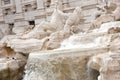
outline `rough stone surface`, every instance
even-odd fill
[[[101,48],[95,49],[95,48],[93,49],[86,49],[82,50],[78,49],[68,50],[59,50],[53,51],[39,52],[31,53],[29,56],[28,61],[26,67],[25,75],[23,80],[39,80],[37,79],[44,80],[87,80],[88,73],[87,70],[87,63],[90,57],[91,56],[97,52],[98,54],[107,52],[107,48]],[[95,78],[94,80],[96,80]],[[97,79],[97,76],[96,77]]]
[[[1,58],[0,61],[0,80],[20,80],[23,78],[21,77],[23,74],[23,70],[26,63],[27,57],[26,57],[23,55],[18,53],[13,57]]]
[[[24,67],[27,62],[24,78],[24,80],[119,80],[120,68],[119,69],[120,64],[119,60],[120,46],[120,1],[118,0],[79,0],[81,1],[75,0],[63,0],[65,1],[57,0],[47,0],[43,3],[42,0],[33,0],[29,1],[23,0],[2,0],[0,3],[0,43],[0,80],[21,80],[23,76]],[[28,54],[29,55],[28,62],[27,59]],[[77,4],[80,7],[76,7]]]

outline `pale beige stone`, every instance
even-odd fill
[[[29,57],[24,78],[24,80],[98,80],[120,80],[119,74],[120,74],[119,70],[120,70],[119,66],[120,40],[120,22],[118,21],[120,17],[119,15],[120,9],[120,4],[119,0],[102,0],[101,4],[99,1],[93,0],[92,1],[84,0],[77,1],[71,0],[69,2],[66,0],[62,2],[61,0],[48,0],[42,1],[36,0],[29,1],[18,0],[20,1],[14,0],[10,0],[11,4],[7,4],[8,6],[4,5],[4,0],[0,3],[1,8],[0,9],[0,38],[4,37],[0,42],[0,80],[16,80],[21,79],[23,72],[23,68],[26,62],[27,56],[25,55],[30,54]],[[90,25],[90,31],[85,29],[85,25]],[[97,15],[93,14],[94,10],[97,12],[97,6],[99,9]],[[33,21],[33,25],[29,26],[27,25],[32,24],[28,21]],[[7,34],[15,33],[15,35],[9,35]],[[76,7],[77,4],[80,7]],[[54,11],[52,7],[55,7]],[[47,21],[41,21],[45,19]],[[35,24],[34,22],[35,19]]]
[[[104,54],[95,56],[93,57],[91,63],[90,61],[90,65],[92,68],[97,70],[100,71],[100,75],[98,80],[100,79],[101,80],[119,80],[120,76],[119,78],[119,72],[120,74],[119,70],[120,68],[118,67],[119,65],[119,53],[116,53],[111,52]]]
[[[67,38],[72,34],[74,34],[80,31],[81,31],[78,27],[80,23],[81,17],[82,19],[81,15],[81,11],[82,11],[80,7],[77,7],[74,11],[73,13],[69,14],[69,16],[67,20],[66,21],[65,26],[64,24],[64,29],[60,31],[58,31],[50,35],[49,40],[47,47],[48,51],[49,50],[55,49],[60,47],[60,43],[65,39]],[[76,27],[78,31],[75,30]]]
[[[17,27],[13,27],[12,32],[17,35],[21,35],[26,34],[31,31],[34,27],[33,25],[29,26],[25,26]]]
[[[120,7],[120,2],[118,0],[112,1],[113,0],[107,1],[105,1],[103,0],[103,3],[98,5],[97,7],[100,9],[96,14],[96,16],[95,14],[96,18],[91,24],[89,29],[91,30],[92,29],[98,28],[104,23],[108,22],[115,21],[119,20],[120,16],[119,17]]]
[[[45,42],[49,39],[46,38],[41,40],[35,39],[29,39],[25,40],[19,39],[15,39],[11,40],[7,43],[9,47],[10,46],[15,52],[21,52],[26,54],[27,52],[27,54],[31,52],[38,51],[42,50],[44,45],[44,41]]]
[[[114,21],[114,16],[113,16],[110,14],[104,14],[102,15],[96,19],[96,20],[91,23],[93,24],[91,24],[89,29],[92,30],[93,29],[100,28],[100,26],[104,23],[105,23],[109,22]],[[106,19],[106,17],[107,17],[107,18]]]
[[[41,39],[46,37],[50,35],[52,33],[58,30],[62,30],[64,25],[65,17],[66,19],[66,14],[65,14],[61,11],[57,9],[55,9],[51,17],[51,18],[50,22],[44,22],[46,21],[41,22],[38,26],[37,24],[34,29],[28,33],[22,36],[24,37],[21,37],[27,39],[34,38]]]
[[[103,53],[107,51],[108,50],[104,48],[100,49],[102,48],[95,49],[95,48],[93,49],[76,49],[60,50],[53,51],[39,52],[35,52],[30,54],[29,57],[26,67],[26,71],[25,72],[26,74],[23,80],[38,80],[36,79],[45,80],[87,80],[87,74],[90,72],[87,72],[87,63],[91,55],[96,54],[96,50],[98,54],[101,53]],[[97,80],[97,76],[91,79],[92,80]]]

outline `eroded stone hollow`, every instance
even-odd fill
[[[5,47],[0,48],[1,49],[0,52],[0,80],[22,80],[23,77],[22,77],[24,73],[24,68],[27,61],[27,55],[21,54],[23,53],[18,53],[14,52],[14,50],[9,47],[3,46]]]
[[[87,72],[88,73],[87,76],[88,74],[87,80],[98,80],[98,76],[100,75],[100,72],[96,70],[89,67],[86,69],[88,69]]]

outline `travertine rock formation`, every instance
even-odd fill
[[[29,56],[28,61],[26,66],[26,70],[25,72],[26,74],[23,80],[39,80],[37,79],[42,80],[87,80],[87,76],[88,72],[87,71],[87,67],[86,65],[88,61],[90,56],[94,54],[96,54],[97,51],[98,54],[102,53],[107,52],[107,49],[105,48],[97,49],[93,48],[95,49],[82,49],[84,50],[76,49],[61,50],[53,51],[39,52],[31,53]],[[93,80],[97,80],[97,76],[96,75],[95,79],[90,79]]]
[[[26,28],[26,32],[20,32],[16,35],[19,37],[15,37],[15,38],[11,36],[12,37],[7,36],[3,39],[2,40],[2,45],[3,43],[10,47],[16,52],[29,53],[34,51],[45,50],[52,50],[60,47],[60,43],[66,38],[67,38],[72,34],[78,33],[81,30],[78,27],[80,23],[81,18],[80,14],[81,16],[81,8],[77,7],[79,8],[76,8],[74,12],[69,14],[65,13],[64,13],[61,11],[57,9],[55,9],[51,18],[51,21],[49,22],[41,22],[40,25],[35,26],[31,31],[28,32],[28,31]],[[74,28],[77,28],[77,30],[76,32]],[[27,31],[28,33],[26,33]]]
[[[80,23],[81,18],[82,20],[81,14],[82,16],[81,11],[82,11],[81,8],[77,7],[74,11],[73,13],[69,14],[69,15],[68,19],[67,19],[65,24],[63,28],[65,28],[63,30],[55,32],[56,33],[51,34],[50,39],[49,37],[49,41],[47,47],[48,50],[51,49],[49,50],[59,48],[62,41],[67,38],[72,34],[73,34],[77,33],[81,31],[78,27]],[[77,30],[74,29],[77,28]]]
[[[25,73],[23,80],[118,80],[120,79],[119,75],[120,71],[119,65],[120,41],[120,13],[119,15],[120,9],[120,4],[119,0],[112,0],[105,2],[105,0],[103,0],[103,4],[98,5],[99,9],[101,9],[101,10],[96,16],[95,14],[96,18],[93,22],[92,21],[90,26],[88,26],[89,30],[81,28],[81,23],[86,20],[82,18],[84,17],[83,12],[84,7],[76,7],[74,11],[70,13],[66,13],[62,11],[62,8],[60,0],[57,2],[55,2],[56,6],[54,10],[50,20],[48,21],[43,21],[38,25],[23,27],[19,28],[19,31],[16,27],[5,29],[7,32],[0,29],[0,38],[2,38],[0,42],[0,80],[20,80],[22,79],[23,69],[26,63],[27,62]],[[11,34],[12,32],[12,35],[6,35],[10,33]],[[27,59],[27,55],[28,57],[28,62]]]
[[[119,53],[111,52],[107,52],[109,53],[102,54],[92,57],[92,58],[89,64],[91,68],[92,67],[94,69],[98,70],[100,73],[100,77],[99,75],[98,80],[119,80],[120,79],[119,74],[120,73],[119,70],[119,64],[120,66],[119,61]]]
[[[31,31],[34,27],[33,25],[28,25],[30,26],[25,26],[17,27],[13,27],[12,32],[17,35],[22,35],[26,34]]]
[[[51,17],[51,18],[50,22],[46,22],[44,21],[39,24],[40,25],[35,26],[35,28],[27,34],[23,35],[22,39],[23,38],[28,39],[33,38],[40,39],[50,36],[50,34],[51,34],[59,30],[62,30],[64,27],[65,21],[68,16],[66,13],[64,13],[58,9],[55,9]]]
[[[3,28],[3,27],[4,26],[0,27],[0,39],[4,38],[3,37],[12,33],[12,28],[8,26],[7,26]]]
[[[65,41],[67,42],[63,42],[62,46],[58,50],[42,52],[38,52],[32,53],[30,54],[26,68],[26,74],[24,78],[24,80],[31,79],[37,80],[37,78],[43,80],[66,80],[88,80],[110,80],[116,80],[120,79],[118,73],[119,75],[119,71],[114,75],[113,74],[116,69],[109,70],[106,70],[107,67],[110,67],[111,63],[106,64],[105,61],[106,60],[108,61],[112,59],[108,56],[113,55],[119,54],[120,42],[119,43],[120,38],[119,33],[120,22],[110,22],[102,25],[100,29],[96,30],[97,31],[97,35],[95,31],[94,31],[91,33],[75,35],[71,36],[73,37],[69,39]],[[86,51],[81,51],[77,50],[77,48],[80,49],[84,50]],[[112,75],[113,78],[110,78],[109,79],[109,75]],[[38,77],[34,75],[36,75],[41,75]],[[113,77],[117,76],[119,77],[115,78]],[[111,28],[113,28],[112,32],[111,29]],[[116,31],[116,28],[117,28],[118,31]],[[93,56],[92,58],[90,57]],[[39,64],[40,66],[37,65]],[[85,68],[86,65],[86,70]],[[75,71],[74,69],[75,66]],[[117,27],[115,27],[116,25]],[[96,49],[97,47],[97,51]],[[85,59],[85,63],[84,61]],[[84,64],[84,68],[83,66]],[[30,67],[31,65],[31,69]],[[87,69],[88,67],[88,71]],[[79,73],[79,77],[78,75]],[[74,52],[75,51],[77,52]],[[91,52],[92,51],[94,52]],[[102,51],[104,52],[101,52]],[[33,70],[34,69],[36,70]],[[117,69],[118,70],[120,69]],[[86,73],[87,72],[89,73]],[[99,75],[101,76],[98,76]]]
[[[92,29],[98,28],[102,25],[101,24],[108,22],[119,20],[120,18],[119,11],[120,13],[120,4],[119,0],[114,0],[116,1],[109,0],[111,1],[105,1],[104,4],[102,4],[98,5],[98,9],[102,10],[97,13],[96,14],[96,18],[91,24],[89,29],[91,30]]]

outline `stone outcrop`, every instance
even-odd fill
[[[97,12],[99,13],[96,13],[96,18],[91,24],[89,29],[91,30],[92,29],[98,28],[102,25],[101,24],[108,22],[110,22],[115,21],[120,19],[120,14],[119,16],[120,8],[120,2],[118,0],[114,1],[110,0],[111,1],[104,1],[103,4],[98,5],[98,9],[102,10]]]
[[[76,49],[60,50],[53,51],[39,52],[31,53],[29,56],[28,61],[26,67],[25,75],[23,80],[38,80],[36,79],[43,80],[87,80],[88,77],[87,66],[86,66],[88,61],[90,57],[91,56],[97,53],[100,54],[100,53],[104,53],[108,51],[107,48],[93,48],[91,49]],[[96,76],[94,80],[97,80],[97,76]],[[93,80],[92,78],[91,80]]]
[[[119,64],[120,66],[119,61],[119,53],[111,52],[107,52],[109,53],[102,54],[92,57],[91,61],[89,62],[89,66],[94,69],[99,71],[100,73],[99,78],[98,76],[98,80],[119,80],[120,79],[119,74],[120,73],[119,68]]]
[[[119,15],[120,9],[120,5],[118,0],[113,1],[113,0],[108,1],[103,0],[103,3],[96,6],[99,9],[97,15],[95,15],[95,20],[91,22],[91,26],[86,27],[90,29],[85,29],[84,25],[81,29],[81,23],[82,25],[85,21],[86,22],[84,18],[83,11],[87,7],[76,7],[73,12],[69,12],[67,13],[62,11],[62,5],[60,0],[57,1],[59,2],[55,2],[56,7],[55,8],[52,15],[50,20],[48,21],[43,21],[39,23],[39,25],[30,26],[22,27],[18,29],[15,27],[10,28],[6,29],[8,31],[4,31],[0,29],[0,34],[1,32],[0,38],[2,38],[0,42],[0,80],[20,80],[23,78],[23,80],[118,80],[120,79],[119,74],[119,69],[120,70],[119,66],[120,40],[120,20],[119,22],[120,17]],[[25,64],[26,64],[24,78],[23,73]],[[47,7],[51,4],[46,4]],[[26,9],[28,8],[24,8],[24,10]],[[33,25],[34,21],[32,21]],[[14,24],[9,24],[12,25]],[[12,35],[7,35],[10,34]],[[27,59],[28,56],[28,61]]]
[[[26,34],[31,31],[34,27],[33,25],[28,25],[30,26],[25,26],[17,27],[13,27],[12,32],[17,35],[21,35]]]
[[[25,70],[26,76],[25,74],[24,80],[31,79],[37,80],[37,78],[43,80],[66,80],[89,80],[109,80],[109,77],[107,76],[112,75],[112,77],[118,76],[117,78],[110,78],[112,80],[114,79],[117,80],[119,79],[119,76],[118,77],[119,72],[114,75],[113,74],[116,70],[113,69],[109,72],[110,71],[105,69],[108,67],[110,67],[111,64],[107,63],[106,65],[105,60],[109,61],[109,60],[113,59],[109,57],[111,54],[114,55],[119,54],[119,47],[120,49],[119,42],[120,38],[119,33],[120,22],[110,22],[102,25],[99,29],[90,33],[84,34],[79,34],[71,36],[68,40],[66,39],[65,41],[67,42],[62,42],[65,44],[62,44],[61,48],[58,48],[58,50],[38,52],[32,53],[29,55],[28,62],[26,66],[26,72]],[[38,77],[34,75],[36,75],[41,75]],[[113,28],[113,30],[110,29]],[[116,30],[117,27],[117,32]],[[75,66],[75,71],[74,69]],[[79,77],[78,75],[79,73]],[[97,31],[97,34],[96,32]],[[111,72],[113,73],[110,73]],[[108,73],[110,74],[107,74]]]
[[[79,26],[80,22],[81,18],[82,19],[80,15],[81,15],[81,8],[77,7],[74,11],[75,12],[71,13],[67,14],[68,13],[63,13],[63,12],[57,9],[55,9],[51,18],[51,21],[49,22],[45,21],[40,23],[40,24],[35,26],[32,30],[27,30],[31,27],[28,27],[25,31],[19,32],[14,28],[14,29],[12,29],[16,31],[16,35],[17,37],[8,36],[4,37],[1,41],[2,43],[0,44],[6,44],[6,46],[10,47],[16,52],[29,53],[34,51],[47,50],[52,50],[60,47],[61,42],[65,39],[69,37],[71,35],[77,33],[81,31],[82,30],[78,29],[77,30],[76,32],[73,27],[75,27],[75,28]],[[77,22],[76,20],[77,18]]]
[[[0,39],[4,38],[3,37],[12,33],[12,28],[6,25],[7,26],[3,28],[3,27],[4,26],[0,27]]]

